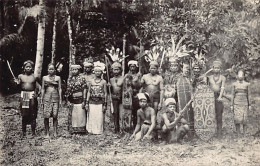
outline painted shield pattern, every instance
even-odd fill
[[[190,81],[189,82],[188,78],[182,76],[178,78],[177,83],[177,91],[178,103],[178,107],[179,111],[182,110],[191,99],[192,89]],[[192,114],[190,107],[189,107],[187,111],[185,111],[184,116],[183,114],[184,119],[188,121],[190,127],[194,126],[193,125],[193,121]]]
[[[209,86],[205,85],[198,85],[195,90],[194,103],[194,123],[195,131],[199,138],[200,138],[205,141],[207,141],[212,138],[215,134],[216,133],[215,104],[214,93],[210,88]]]

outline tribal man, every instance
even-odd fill
[[[121,132],[120,131],[120,113],[122,110],[122,87],[124,79],[124,78],[121,74],[122,70],[122,67],[120,63],[118,62],[114,62],[112,65],[113,77],[114,75],[114,77],[110,79],[110,83],[112,88],[111,90],[112,96],[112,101],[114,110],[113,114],[114,116],[114,121],[115,133]]]
[[[125,76],[125,77],[130,76],[132,77],[132,88],[133,92],[132,109],[133,123],[133,127],[135,127],[137,122],[137,111],[140,107],[139,106],[139,102],[137,97],[137,93],[138,93],[140,89],[140,85],[141,75],[142,74],[138,73],[137,74],[138,62],[134,60],[130,60],[128,63],[129,71]]]
[[[165,71],[164,78],[164,83],[165,87],[164,96],[165,99],[169,98],[173,98],[177,99],[176,93],[175,88],[176,90],[175,84],[176,86],[177,79],[180,75],[181,74],[179,65],[179,61],[177,57],[171,56],[169,59],[169,63],[168,68],[169,66],[168,70]]]
[[[36,125],[36,121],[38,109],[38,104],[36,94],[36,89],[37,91],[36,84],[37,78],[36,78],[33,73],[33,69],[34,63],[29,60],[24,62],[23,67],[24,73],[19,75],[17,80],[14,81],[21,86],[21,93],[20,106],[22,118],[22,136],[24,137],[26,134],[26,126],[27,124],[31,124],[32,135],[34,136],[35,134]]]
[[[164,91],[163,86],[163,77],[156,73],[158,73],[158,67],[159,65],[157,61],[151,61],[149,71],[150,69],[150,73],[143,75],[143,77],[141,79],[141,84],[143,89],[140,90],[140,91],[144,90],[143,91],[148,93],[150,98],[150,103],[151,105],[157,113],[162,107],[162,103]]]
[[[166,108],[163,112],[158,123],[159,125],[162,130],[163,136],[165,143],[169,143],[176,142],[180,141],[188,132],[189,131],[189,127],[186,120],[184,119],[182,115],[186,110],[181,110],[178,114],[177,111],[176,102],[174,98],[167,98],[164,103],[165,103]]]
[[[135,141],[141,140],[144,139],[148,139],[150,140],[155,137],[153,136],[155,135],[154,131],[156,124],[156,113],[154,109],[148,106],[149,98],[148,94],[144,93],[140,93],[137,95],[139,100],[139,104],[141,108],[137,111],[137,124],[133,133],[131,137],[130,136],[130,140],[135,139]]]
[[[214,92],[215,98],[215,109],[216,113],[217,131],[217,136],[220,137],[221,137],[222,133],[222,117],[224,106],[222,100],[223,95],[225,87],[226,78],[220,73],[222,64],[220,60],[215,60],[213,63],[213,70],[214,74],[210,76],[209,77],[209,84],[211,88]]]

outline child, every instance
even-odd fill
[[[187,122],[182,116],[185,110],[183,110],[179,113],[176,112],[176,102],[174,98],[169,98],[165,100],[165,102],[166,110],[163,112],[159,121],[159,126],[162,128],[163,138],[166,143],[170,143],[179,141],[180,140],[188,133],[189,129]]]
[[[20,84],[21,90],[20,108],[22,117],[22,136],[23,138],[26,134],[26,126],[27,124],[31,124],[32,135],[35,136],[36,122],[38,107],[37,99],[36,94],[36,80],[37,80],[33,73],[33,68],[34,64],[32,61],[28,60],[24,62],[23,67],[24,73],[19,75],[17,80],[14,81],[18,84]]]
[[[62,102],[61,91],[61,81],[60,77],[55,75],[55,69],[54,64],[49,64],[48,67],[48,75],[43,77],[42,82],[42,92],[41,103],[43,107],[43,111],[44,121],[46,136],[49,137],[49,118],[52,117],[53,117],[54,137],[57,137],[57,129],[58,121],[57,119],[59,107],[60,107]]]
[[[248,110],[251,110],[250,101],[250,95],[249,86],[250,84],[244,80],[244,72],[241,68],[238,72],[237,79],[237,81],[232,84],[232,92],[231,105],[231,109],[234,113],[234,122],[236,127],[236,131],[239,137],[240,133],[241,134],[240,130],[240,126],[243,125],[243,135],[247,134],[246,133],[247,126],[247,122]]]

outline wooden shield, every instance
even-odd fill
[[[190,82],[187,77],[180,76],[177,81],[177,91],[178,103],[178,107],[179,111],[182,110],[191,99],[192,89]],[[190,128],[193,123],[190,115],[191,113],[190,107],[188,107],[187,111],[183,114],[184,119],[185,119],[188,121]]]
[[[194,119],[195,119],[194,123],[195,131],[199,138],[203,139],[201,140],[207,141],[215,135],[216,131],[215,104],[214,92],[212,91],[208,85],[198,85],[195,90],[194,103]]]
[[[123,108],[128,109],[132,109],[132,105],[133,91],[131,84],[128,82],[131,80],[125,79],[124,79],[122,96],[122,100]]]

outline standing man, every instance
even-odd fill
[[[37,78],[34,76],[33,71],[34,63],[30,60],[28,60],[24,62],[23,67],[24,73],[19,75],[15,82],[20,85],[21,90],[20,107],[22,118],[22,136],[23,138],[26,134],[26,128],[27,124],[31,124],[32,135],[35,136],[36,122],[37,115],[38,111],[38,105],[36,93],[37,88],[36,85]]]
[[[112,97],[112,102],[114,110],[113,116],[114,114],[114,121],[115,133],[121,132],[120,131],[120,113],[122,110],[122,87],[124,79],[125,78],[121,75],[122,69],[122,67],[120,63],[118,62],[114,62],[112,65],[112,69],[114,77],[110,79]]]
[[[135,128],[137,121],[137,111],[140,107],[139,106],[139,102],[137,97],[137,93],[138,93],[140,89],[140,85],[141,75],[140,73],[137,73],[138,66],[138,62],[134,60],[130,60],[128,63],[129,71],[126,75],[125,77],[131,76],[132,78],[132,86],[133,94],[132,109],[133,123],[133,127]]]
[[[215,101],[216,121],[217,123],[217,136],[220,137],[222,136],[222,117],[224,106],[222,100],[223,94],[225,87],[226,78],[220,73],[222,64],[220,60],[215,60],[213,63],[213,75],[209,76],[209,84],[211,88],[214,91]]]
[[[150,69],[150,73],[143,75],[143,77],[141,79],[141,83],[143,90],[143,91],[148,93],[149,95],[151,107],[154,108],[154,109],[156,113],[162,108],[162,103],[164,91],[163,84],[163,78],[158,73],[158,69],[159,65],[157,61],[151,61],[149,71]],[[141,92],[142,90],[142,89],[140,90]]]

